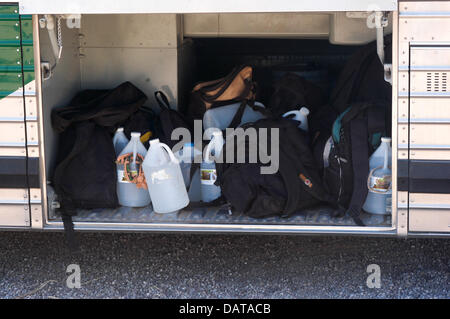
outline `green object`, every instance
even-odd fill
[[[33,36],[32,15],[19,15],[19,10],[17,5],[0,5],[0,99],[7,96],[25,86],[35,79],[34,68]]]

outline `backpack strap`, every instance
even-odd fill
[[[156,100],[161,110],[170,109],[171,109],[170,106],[167,96],[161,91],[156,91],[154,94]]]
[[[353,191],[347,212],[353,219],[358,226],[365,226],[360,217],[360,213],[366,199],[368,193],[367,184],[367,180],[369,169],[369,149],[367,137],[368,135],[367,123],[363,117],[356,117],[350,124],[351,148],[353,175]]]
[[[61,210],[61,216],[63,223],[65,234],[66,244],[71,251],[77,251],[79,248],[79,244],[75,237],[74,226],[72,218],[72,216],[76,213],[70,209],[66,208]]]

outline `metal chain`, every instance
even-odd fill
[[[62,17],[60,14],[57,19],[57,42],[59,49],[58,59],[60,59],[61,58],[62,48],[63,47],[62,42],[62,36],[61,23]]]

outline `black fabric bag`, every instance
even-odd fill
[[[222,194],[230,204],[232,208],[249,216],[257,218],[276,215],[283,216],[288,216],[301,209],[315,205],[323,201],[329,201],[330,197],[323,188],[319,170],[309,147],[307,134],[297,127],[298,123],[288,119],[263,119],[256,122],[243,125],[243,130],[253,128],[258,132],[262,129],[267,129],[267,152],[273,153],[272,147],[278,147],[278,145],[270,145],[272,129],[279,129],[279,169],[275,174],[261,174],[260,168],[268,165],[261,163],[260,159],[255,163],[250,163],[249,158],[250,145],[255,146],[248,138],[235,140],[234,147],[234,154],[235,158],[233,163],[225,163],[229,145],[233,145],[230,139],[235,139],[235,135],[228,135],[222,153],[223,163],[216,163],[217,177],[216,185],[221,187]],[[245,163],[238,163],[237,156],[239,147],[245,147]]]
[[[336,204],[341,208],[339,211],[341,215],[345,213],[349,214],[357,225],[364,226],[360,214],[368,193],[367,182],[369,171],[369,157],[379,145],[382,136],[386,136],[389,124],[385,122],[387,105],[383,102],[377,102],[355,103],[340,115],[333,126],[332,136],[319,149],[323,149],[321,158],[316,159],[324,169],[323,180],[328,193],[332,195]]]
[[[317,86],[313,83],[293,73],[287,73],[277,81],[274,86],[275,88],[269,103],[268,108],[275,117],[280,117],[285,113],[292,110],[297,110],[301,107],[307,107],[310,111],[312,115],[322,105],[326,102],[324,95],[320,87]]]
[[[177,128],[184,128],[188,130],[193,138],[193,123],[185,118],[181,113],[177,111],[170,108],[169,102],[165,94],[161,91],[156,91],[154,94],[156,100],[160,108],[159,121],[160,128],[159,131],[159,138],[162,142],[166,144],[171,148],[179,142],[171,139],[172,132]]]
[[[156,123],[157,117],[155,113],[149,108],[144,106],[134,113],[123,123],[124,133],[129,140],[131,139],[131,132],[138,132],[142,134],[140,140],[148,150],[150,139],[159,138],[156,129]]]
[[[90,120],[100,126],[112,128],[125,121],[131,114],[135,112],[144,104],[147,99],[145,94],[129,82],[125,82],[111,90],[85,90],[76,95],[69,104],[69,106],[57,108],[52,111],[51,118],[53,129],[59,133],[63,132],[66,129],[73,123]]]
[[[348,213],[358,225],[363,225],[360,215],[367,193],[367,179],[369,171],[369,158],[378,145],[382,136],[391,136],[391,120],[392,86],[384,80],[384,68],[378,57],[375,41],[360,49],[350,58],[340,75],[336,85],[332,92],[329,103],[318,112],[310,118],[310,130],[313,137],[313,151],[319,167],[323,169],[323,180],[328,192],[332,195],[341,215]],[[391,60],[391,36],[385,36],[385,43],[386,61]]]
[[[377,101],[384,100],[391,103],[392,97],[392,86],[384,80],[384,68],[378,57],[376,47],[376,40],[359,49],[349,60],[345,66],[339,77],[336,85],[332,91],[329,104],[340,114],[346,110],[351,104],[361,102]],[[384,38],[385,48],[385,57],[386,61],[392,60],[392,37],[389,35]]]
[[[128,82],[127,82],[110,91],[100,90],[88,90],[80,92],[67,106],[54,109],[51,115],[53,128],[60,133],[57,157],[57,162],[52,181],[60,204],[60,210],[70,246],[74,245],[72,234],[73,228],[72,217],[78,209],[112,208],[117,207],[118,203],[116,188],[117,179],[116,175],[115,154],[112,138],[112,134],[117,126],[124,123],[131,115],[139,109],[146,100],[145,94]]]

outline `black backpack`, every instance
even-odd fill
[[[353,219],[357,225],[364,226],[360,217],[360,213],[368,193],[367,182],[369,171],[369,157],[379,145],[382,136],[386,136],[388,130],[386,120],[386,102],[353,103],[348,109],[338,116],[333,126],[331,137],[327,140],[322,148],[321,158],[318,158],[319,165],[323,167],[323,179],[327,192],[332,195],[339,208],[338,212],[341,216],[347,212]]]
[[[166,144],[171,148],[179,141],[171,139],[172,132],[177,128],[186,128],[190,133],[193,137],[193,122],[189,120],[178,111],[170,108],[170,105],[168,99],[165,94],[161,91],[156,91],[154,94],[156,100],[160,108],[159,121],[159,138],[162,142]]]
[[[367,179],[369,171],[369,158],[380,142],[382,136],[390,136],[392,86],[384,80],[384,68],[379,59],[376,50],[376,42],[372,42],[357,51],[350,59],[344,68],[332,93],[329,104],[324,108],[328,108],[328,114],[325,109],[311,119],[311,130],[314,135],[314,154],[320,166],[323,170],[323,178],[326,189],[334,198],[340,215],[347,213],[353,218],[356,224],[363,225],[360,214],[368,192],[367,185]],[[390,53],[392,49],[390,36],[385,36],[386,58],[390,60]]]
[[[143,105],[147,98],[144,93],[127,81],[113,90],[88,90],[78,93],[67,107],[54,108],[51,115],[53,129],[60,133],[57,154],[57,162],[52,180],[60,205],[60,210],[70,246],[74,245],[72,234],[73,229],[72,216],[76,214],[76,209],[114,208],[118,206],[116,187],[117,178],[115,161],[116,157],[112,140],[112,134],[117,126],[122,124]]]
[[[319,169],[316,164],[308,143],[308,135],[297,127],[298,123],[289,119],[283,118],[279,119],[263,119],[253,123],[249,123],[242,126],[244,130],[252,128],[259,133],[261,129],[267,129],[267,152],[273,153],[272,147],[277,147],[277,145],[271,145],[271,129],[279,129],[279,170],[273,174],[261,174],[260,168],[268,164],[263,164],[260,159],[255,163],[249,163],[249,147],[256,145],[247,138],[236,141],[234,134],[227,136],[222,152],[223,163],[216,163],[217,177],[216,185],[220,185],[222,193],[233,209],[252,217],[258,218],[277,215],[282,216],[288,216],[297,211],[317,204],[323,201],[331,200],[322,186]],[[237,147],[245,147],[245,163],[239,163],[237,159]],[[234,163],[226,163],[227,152],[231,151],[231,139],[234,139]]]
[[[376,40],[356,51],[349,60],[340,74],[336,84],[331,93],[329,104],[340,114],[344,112],[352,103],[376,101],[385,101],[391,103],[392,91],[392,86],[384,80],[384,68],[379,59],[376,48]],[[392,36],[388,35],[384,38],[385,50],[385,60],[389,62],[392,58],[391,51],[392,53]]]

